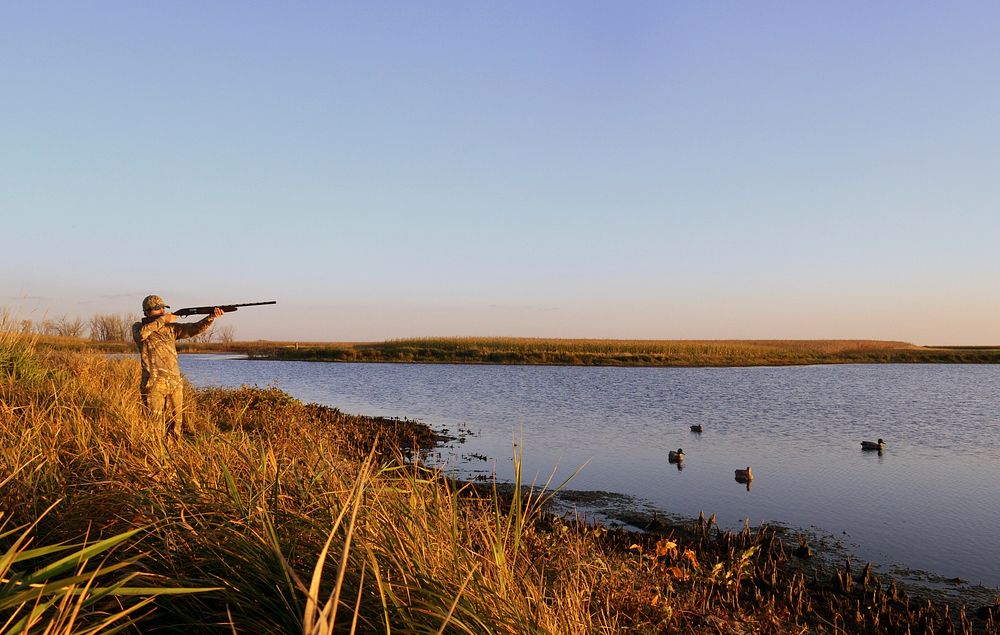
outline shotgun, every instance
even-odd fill
[[[190,307],[182,308],[172,312],[175,316],[182,317],[201,314],[204,315],[211,315],[216,307],[227,313],[237,311],[239,307],[270,305],[276,304],[276,301],[266,301],[264,302],[258,302],[220,305],[208,306]]]

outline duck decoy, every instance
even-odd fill
[[[668,457],[668,461],[671,463],[679,463],[683,461],[684,457],[684,452],[682,448],[678,448],[677,451],[669,450]]]
[[[750,467],[749,466],[745,469],[735,469],[735,481],[742,483],[748,483],[753,480],[754,476]]]
[[[862,441],[861,444],[862,450],[871,451],[876,451],[881,452],[884,448],[885,444],[883,439],[879,438],[877,442],[866,441]]]
[[[702,433],[703,431],[703,427],[700,423],[695,425],[691,425],[690,428],[691,431],[697,433]]]

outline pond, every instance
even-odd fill
[[[557,483],[576,472],[568,488],[625,493],[672,516],[716,515],[723,527],[776,523],[839,538],[856,555],[890,572],[905,567],[1000,588],[1000,368],[994,365],[838,365],[762,368],[647,368],[325,363],[258,361],[215,355],[182,355],[181,368],[195,386],[274,385],[303,400],[327,404],[352,413],[413,418],[466,439],[442,449],[438,460],[459,476],[513,478],[513,443],[523,457],[523,480]],[[734,480],[734,470],[751,466],[755,477],[749,490]],[[884,438],[885,452],[863,452],[859,442]],[[681,469],[667,461],[668,451],[682,448],[686,455]],[[704,428],[700,434],[689,429],[698,423]]]

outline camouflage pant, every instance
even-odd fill
[[[183,430],[183,387],[173,387],[164,383],[158,382],[145,387],[142,391],[143,403],[152,421],[157,424],[165,426],[165,432],[168,438],[176,438]]]

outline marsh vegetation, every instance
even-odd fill
[[[189,436],[174,447],[166,448],[139,408],[137,362],[86,351],[40,349],[34,337],[0,331],[0,632],[101,633],[129,627],[132,632],[305,633],[357,632],[458,633],[705,632],[997,632],[994,614],[911,597],[865,568],[824,568],[796,558],[791,547],[770,529],[722,532],[709,521],[651,528],[649,533],[626,532],[547,514],[547,493],[515,484],[510,494],[458,483],[407,458],[433,439],[418,424],[346,415],[332,408],[302,403],[275,389],[246,388],[191,391]]]
[[[610,366],[766,366],[845,363],[1000,363],[1000,347],[922,347],[904,342],[869,340],[617,340],[518,338],[415,338],[372,343],[312,344],[288,343],[244,343],[232,349],[243,351],[255,358],[312,361],[526,364]]]

